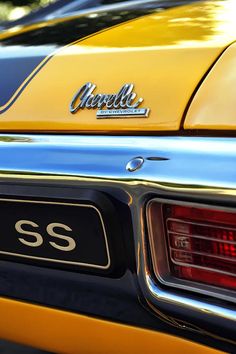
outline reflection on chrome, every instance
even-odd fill
[[[198,293],[192,297],[191,292],[177,292],[171,289],[163,290],[152,277],[147,264],[145,218],[145,206],[150,199],[156,196],[163,199],[175,199],[196,202],[202,202],[222,206],[226,204],[234,208],[236,200],[236,140],[232,138],[168,137],[149,137],[135,136],[113,137],[106,136],[20,135],[0,135],[0,169],[1,193],[10,197],[13,193],[10,187],[4,187],[4,183],[17,185],[24,190],[30,186],[35,188],[34,197],[41,196],[37,186],[48,187],[73,186],[79,188],[89,188],[104,192],[128,206],[132,215],[133,229],[139,282],[143,293],[147,301],[155,308],[165,310],[165,306],[174,311],[187,310],[193,317],[197,316],[206,321],[213,321],[217,324],[218,317],[221,326],[224,321],[236,321],[236,313],[230,304],[222,301],[222,305],[213,298],[205,301]],[[142,156],[144,162],[141,167],[131,174],[126,168],[127,162],[138,156]]]

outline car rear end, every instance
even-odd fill
[[[236,255],[235,182],[236,152],[234,106],[234,44],[235,36],[233,11],[236,7],[230,0],[222,2],[150,2],[150,7],[139,5],[133,10],[116,9],[68,17],[4,32],[0,39],[1,69],[2,73],[0,119],[0,206],[1,210],[0,267],[0,337],[55,352],[68,353],[94,353],[193,352],[200,353],[235,352],[235,259]]]

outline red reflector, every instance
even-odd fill
[[[235,213],[228,212],[217,210],[208,209],[192,207],[175,205],[169,205],[164,207],[170,217],[179,219],[187,219],[191,221],[193,220],[198,221],[211,222],[215,222],[218,224],[224,224],[236,226],[236,217]]]
[[[149,212],[149,221],[151,225],[151,240],[152,255],[155,273],[161,275],[161,280],[171,276],[175,279],[186,280],[232,290],[236,290],[236,213],[212,208],[206,208],[184,205],[185,206],[168,204],[162,205],[156,201],[150,203]],[[166,248],[160,245],[164,236]],[[163,251],[160,255],[160,247]],[[167,259],[164,260],[165,255]]]

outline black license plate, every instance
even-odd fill
[[[39,201],[33,200],[22,200],[0,199],[0,213],[1,217],[0,242],[0,258],[16,261],[23,261],[32,263],[36,265],[49,264],[55,264],[94,268],[103,269],[108,269],[110,266],[110,259],[107,236],[101,212],[95,206],[87,204]]]

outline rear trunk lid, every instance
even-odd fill
[[[136,132],[178,131],[181,127],[190,100],[204,76],[223,52],[236,38],[235,15],[228,16],[231,11],[229,7],[230,2],[206,1],[165,9],[158,7],[146,10],[119,10],[108,13],[99,12],[59,19],[19,29],[13,28],[0,36],[0,131],[23,131],[123,133]]]

